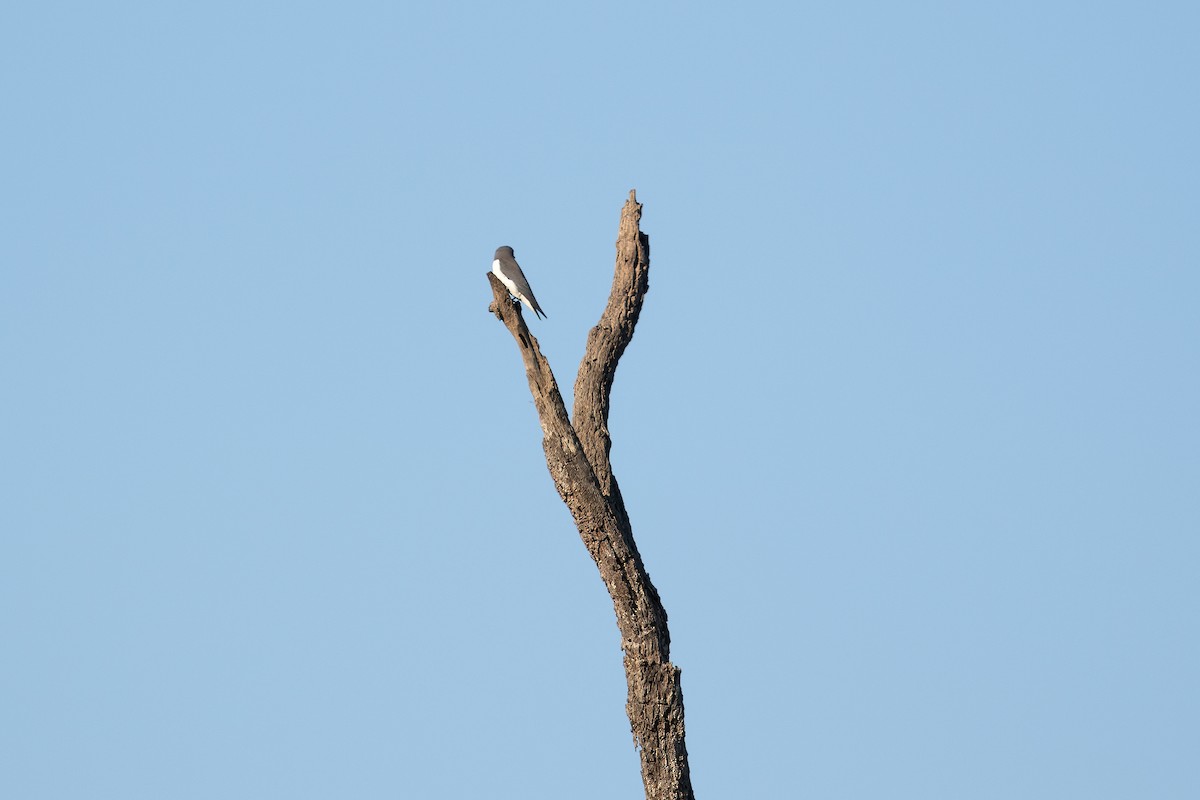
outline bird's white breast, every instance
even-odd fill
[[[491,271],[495,274],[514,296],[520,296],[514,282],[506,276],[504,274],[501,269],[501,264],[499,259],[494,259]]]

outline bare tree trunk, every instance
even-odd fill
[[[612,599],[621,636],[628,690],[627,711],[639,753],[647,800],[694,800],[685,743],[684,712],[679,669],[670,662],[667,614],[644,567],[609,459],[611,441],[607,425],[611,389],[619,359],[631,339],[648,288],[649,240],[639,229],[641,209],[633,190],[621,213],[614,280],[608,304],[597,326],[592,329],[575,384],[574,426],[569,418],[550,367],[503,284],[489,272],[495,300],[489,308],[507,327],[518,344],[543,432],[543,449],[556,489],[573,516],[583,542],[597,566]]]

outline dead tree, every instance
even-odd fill
[[[612,599],[621,641],[628,689],[627,712],[639,756],[647,800],[694,800],[685,743],[684,710],[679,669],[669,661],[668,616],[643,564],[609,458],[611,441],[607,425],[611,390],[618,361],[632,337],[648,289],[649,241],[639,228],[642,207],[632,191],[622,211],[616,245],[615,275],[608,303],[597,325],[591,330],[575,384],[574,425],[569,417],[550,367],[503,284],[489,272],[495,302],[488,308],[505,324],[518,345],[543,432],[543,446],[547,464],[558,493],[571,512],[584,545],[595,562]]]

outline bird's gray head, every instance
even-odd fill
[[[505,256],[511,259],[515,259],[513,248],[510,246],[500,246],[495,252],[494,259],[498,259],[502,256]]]

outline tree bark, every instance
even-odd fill
[[[518,344],[543,432],[543,446],[549,471],[559,494],[573,516],[584,545],[595,562],[612,599],[622,645],[628,690],[627,711],[640,759],[647,800],[694,800],[685,743],[684,710],[679,669],[669,661],[668,616],[643,564],[609,458],[611,440],[607,426],[611,390],[618,361],[632,338],[648,287],[649,238],[640,231],[641,206],[632,190],[620,218],[614,279],[607,308],[590,334],[575,385],[574,425],[569,417],[549,364],[526,325],[519,306],[510,301],[508,291],[493,274],[487,273],[496,299],[489,309],[504,323]]]

